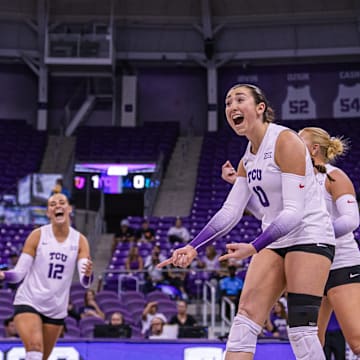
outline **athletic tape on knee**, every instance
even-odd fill
[[[235,316],[233,323],[231,327],[226,346],[226,350],[232,352],[242,352],[255,353],[256,344],[258,335],[261,331],[261,326],[257,324],[250,319],[242,315],[239,314]]]
[[[306,294],[288,293],[288,323],[290,328],[294,327],[305,326],[317,326],[318,313],[322,298],[319,296],[310,295]]]
[[[42,360],[43,358],[43,353],[35,351],[29,351],[31,352],[27,352],[26,355],[25,360]]]
[[[325,360],[325,356],[320,341],[318,337],[318,328],[315,326],[302,326],[300,327],[288,328],[288,335],[293,351],[297,360]]]

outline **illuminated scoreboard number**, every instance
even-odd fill
[[[138,174],[133,177],[133,188],[136,189],[144,189],[145,185],[145,176],[143,175]]]
[[[122,183],[122,187],[131,190],[142,190],[151,186],[151,178],[146,176],[142,174],[134,174],[136,175],[123,177]],[[111,181],[114,177],[107,176],[103,176],[96,174],[91,176],[92,188],[98,190],[105,189],[110,185]]]
[[[353,86],[348,86],[340,83],[337,97],[334,102],[333,106],[334,114],[333,114],[335,118],[350,117],[356,117],[360,115],[360,83]]]

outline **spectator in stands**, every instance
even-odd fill
[[[236,272],[237,268],[235,266],[229,265],[228,268],[229,275],[221,279],[219,284],[220,288],[221,296],[225,296],[231,300],[237,306],[238,304],[242,289],[244,284],[242,279],[236,276]]]
[[[70,203],[71,197],[70,191],[64,186],[63,179],[61,178],[57,178],[54,187],[50,195],[51,195],[55,194],[60,193],[65,195],[69,201]]]
[[[228,339],[225,360],[252,359],[256,350],[257,337],[274,303],[286,287],[288,291],[289,322],[288,335],[296,359],[323,359],[324,355],[318,336],[318,315],[323,293],[335,252],[335,239],[330,217],[327,211],[321,190],[316,182],[309,153],[304,144],[294,132],[287,128],[273,123],[274,114],[262,90],[257,86],[250,84],[236,84],[227,91],[225,102],[225,111],[228,124],[238,136],[246,136],[248,144],[237,170],[232,169],[232,187],[223,205],[191,242],[185,246],[174,251],[171,257],[157,266],[162,267],[172,264],[186,268],[198,254],[199,250],[213,241],[221,238],[238,224],[251,198],[257,199],[257,206],[261,207],[263,232],[249,243],[234,243],[226,245],[229,254],[221,256],[219,260],[251,258],[237,314],[233,320]]]
[[[137,230],[136,235],[136,239],[139,241],[150,242],[150,243],[155,241],[155,231],[154,229],[150,227],[149,221],[146,219],[144,219],[141,224],[141,225],[140,229]]]
[[[143,259],[142,258],[139,254],[139,248],[136,246],[132,246],[129,251],[128,255],[125,261],[125,268],[128,272],[137,271],[142,271],[144,267]]]
[[[166,336],[168,335],[164,333],[164,326],[166,325],[167,321],[166,317],[164,315],[160,314],[156,314],[151,320],[149,330],[146,332],[145,337],[151,339],[161,338],[165,339],[169,337]]]
[[[219,276],[220,264],[218,259],[218,255],[216,249],[214,245],[210,245],[206,248],[205,252],[205,256],[199,259],[198,263],[198,267],[203,269],[209,272],[209,277],[213,277],[217,278]]]
[[[147,261],[145,267],[146,272],[145,274],[145,278],[144,291],[145,293],[153,291],[156,287],[156,286],[164,281],[164,271],[156,267],[160,262],[160,257],[161,255],[157,249],[153,249],[150,261]]]
[[[274,305],[268,319],[266,323],[266,327],[268,331],[272,334],[273,337],[282,338],[287,338],[287,313],[285,308],[283,304],[279,299]]]
[[[182,269],[180,269],[172,265],[171,264],[168,268],[165,276],[168,283],[176,288],[179,292],[179,298],[183,300],[187,300],[188,296],[186,292],[185,287],[186,272]]]
[[[141,334],[146,334],[149,329],[150,329],[152,320],[155,316],[164,320],[162,321],[166,324],[167,320],[164,314],[158,312],[158,303],[155,301],[153,301],[148,303],[147,304],[144,309],[141,317],[142,327]]]
[[[122,337],[125,337],[130,338],[132,333],[132,331],[131,327],[127,324],[125,322],[123,316],[121,312],[115,312],[110,315],[109,324],[109,325],[114,327],[118,327],[119,333],[123,335]]]
[[[81,319],[80,313],[77,311],[75,307],[71,301],[70,297],[69,299],[68,307],[67,312],[68,310],[68,316],[72,317],[73,318],[78,321]]]
[[[5,335],[5,339],[6,338],[18,339],[19,337],[15,324],[14,319],[14,317],[11,317],[4,320]]]
[[[190,240],[190,234],[188,230],[182,223],[182,219],[179,217],[177,217],[173,226],[170,227],[167,234],[168,238],[169,241],[173,244],[177,242],[180,243],[186,242]]]
[[[187,305],[186,301],[182,300],[178,300],[177,303],[177,314],[172,317],[169,322],[169,324],[176,324],[180,327],[188,327],[197,325],[195,318],[191,315],[187,313]]]
[[[84,306],[79,309],[80,317],[83,318],[91,316],[97,317],[103,319],[105,319],[105,315],[98,305],[95,300],[95,291],[91,289],[87,289],[84,296]]]
[[[122,219],[120,223],[120,227],[116,233],[115,233],[112,246],[112,253],[115,251],[116,247],[119,243],[127,242],[131,242],[135,240],[135,232],[133,228],[129,226],[131,225],[127,219]]]
[[[152,263],[154,258],[156,259],[158,258],[160,262],[161,262],[167,258],[161,253],[161,249],[160,244],[156,244],[152,249],[150,254],[145,258],[144,267],[144,268],[148,268]]]
[[[123,315],[119,312],[115,312],[110,315],[109,324],[115,326],[119,325],[123,325],[124,323]]]

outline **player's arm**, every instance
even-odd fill
[[[161,268],[170,264],[181,267],[187,267],[197,255],[200,248],[205,246],[217,239],[222,237],[232,230],[242,217],[246,205],[251,195],[245,174],[245,170],[241,161],[241,169],[239,170],[239,174],[222,207],[209,221],[192,241],[187,245],[174,251],[171,257],[161,262],[157,267]]]
[[[32,265],[36,252],[37,247],[40,239],[40,229],[34,229],[27,238],[24,244],[22,252],[20,256],[14,269],[6,271],[0,271],[0,280],[4,280],[10,283],[17,283],[23,280],[25,276],[29,271]]]
[[[188,244],[197,250],[215,240],[225,235],[232,230],[242,217],[247,203],[251,195],[249,187],[248,188],[246,173],[241,159],[239,166],[238,175],[233,186],[228,195],[222,207],[211,219],[194,239]]]
[[[329,174],[334,181],[327,179],[325,184],[327,191],[331,194],[332,198],[335,203],[337,210],[340,215],[333,223],[333,226],[336,239],[337,238],[353,231],[359,226],[359,207],[356,198],[354,186],[348,176],[340,169],[335,169]]]
[[[305,187],[306,152],[304,144],[297,134],[289,130],[285,130],[279,136],[276,144],[275,155],[275,160],[281,170],[283,209],[279,214],[260,236],[255,239],[251,244],[255,247],[256,251],[259,251],[271,243],[288,233],[301,223],[303,216],[305,205],[305,191],[308,191]]]
[[[239,163],[237,172],[229,160],[227,160],[222,166],[222,173],[221,175],[222,179],[231,184],[234,184],[239,172],[243,175],[242,168],[243,170],[242,162]],[[252,195],[248,202],[246,206],[246,210],[248,210],[254,216],[258,219],[261,220],[263,216],[263,212],[262,207],[259,202],[255,195]]]
[[[92,262],[90,258],[90,249],[88,241],[86,237],[82,234],[80,234],[79,245],[78,259],[77,264],[80,282],[85,288],[89,288],[92,283],[94,278],[92,268],[93,270]]]

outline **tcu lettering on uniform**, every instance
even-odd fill
[[[48,276],[49,278],[58,279],[62,279],[65,268],[63,264],[61,264],[50,262],[49,265]],[[50,255],[50,261],[54,260],[58,260],[62,262],[66,262],[68,256],[64,254],[57,252],[51,252]]]
[[[261,170],[262,169],[252,169],[254,170],[250,170],[247,175],[248,175],[248,183],[250,183],[255,180],[256,180],[260,181],[262,177]]]
[[[61,260],[62,262],[66,262],[67,258],[67,255],[57,252],[55,253],[56,252],[51,252],[50,255],[50,260]]]

